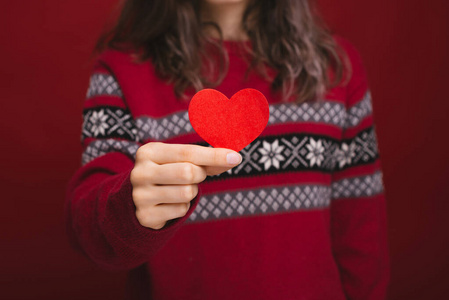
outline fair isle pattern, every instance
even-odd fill
[[[211,180],[233,176],[246,176],[263,173],[271,173],[309,169],[330,172],[336,169],[343,169],[353,165],[372,162],[377,158],[377,140],[373,127],[360,133],[353,139],[339,142],[324,136],[298,134],[280,137],[260,137],[241,151],[244,160],[240,165],[226,173],[211,178]],[[181,135],[193,132],[193,128],[190,124],[187,111],[181,111],[162,118],[140,117],[134,120],[128,110],[116,107],[98,107],[84,111],[84,121],[82,131],[82,139],[89,138],[96,138],[104,140],[99,151],[99,144],[90,144],[83,155],[83,163],[105,154],[107,149],[124,153],[131,156],[136,154],[129,151],[127,142],[118,141],[114,145],[104,144],[105,140],[116,138],[132,141],[141,142],[149,140],[162,141]],[[369,90],[362,100],[347,110],[342,103],[326,101],[298,104],[288,103],[270,105],[269,125],[279,124],[291,122],[314,122],[338,126],[342,128],[356,127],[361,121],[372,113],[371,95]],[[103,95],[113,95],[121,97],[122,93],[118,84],[114,77],[106,74],[96,73],[91,78],[91,82],[88,92],[88,97]]]
[[[96,73],[91,76],[89,86],[87,93],[87,99],[97,96],[112,96],[123,97],[123,94],[119,85],[115,78],[112,75],[99,73]]]
[[[311,104],[307,103],[299,104],[280,104],[270,105],[270,115],[268,125],[291,123],[312,122],[333,125],[343,128],[353,127],[359,124],[361,121],[372,113],[371,100],[368,92],[363,100],[354,106],[347,112],[342,104],[334,102],[319,102]],[[162,118],[154,118],[147,116],[136,118],[135,123],[137,130],[137,136],[138,140],[143,142],[148,140],[157,141],[162,141],[182,135],[194,132],[193,128],[190,123],[187,110],[178,112]],[[128,111],[123,110],[124,114],[129,114],[129,118],[132,119]]]
[[[208,180],[215,180],[230,177],[284,172],[288,171],[315,170],[325,172],[331,172],[335,170],[342,170],[355,165],[366,164],[374,161],[378,158],[377,143],[374,126],[366,130],[361,132],[353,139],[340,143],[335,140],[322,136],[314,135],[294,134],[282,136],[265,136],[257,139],[249,145],[239,152],[243,159],[239,165],[225,173],[208,178]]]
[[[382,175],[383,174],[379,171],[373,174],[359,177],[346,178],[332,183],[332,198],[335,199],[349,198],[366,197],[373,196],[382,193],[384,189],[383,184]]]
[[[122,140],[110,139],[104,140],[95,140],[88,144],[84,151],[82,155],[82,166],[88,163],[94,159],[102,156],[108,153],[117,152],[122,153],[128,156],[133,159],[135,159],[136,152],[139,147],[139,143]]]
[[[355,127],[365,118],[372,113],[372,105],[371,94],[368,90],[362,100],[352,107],[347,112],[344,105],[336,102],[324,101],[298,104],[292,103],[286,103],[270,105],[270,115],[268,123],[270,125],[285,123],[300,122],[312,122],[333,125],[343,128]],[[137,118],[136,122],[138,130],[138,136],[140,141],[151,140],[159,141],[194,131],[190,123],[187,111],[181,111],[162,118],[153,118],[148,116]],[[87,93],[87,98],[107,95],[121,97],[123,96],[122,92],[118,83],[112,75],[99,73],[96,73],[91,76],[90,83]]]
[[[324,136],[299,134],[293,134],[281,136],[268,136],[260,137],[240,151],[243,159],[238,166],[222,174],[208,178],[207,180],[213,180],[239,176],[244,176],[305,170],[315,170],[325,172],[331,172],[335,170],[341,170],[351,166],[373,162],[378,156],[376,136],[373,127],[361,132],[354,139],[338,143],[337,141]],[[134,157],[138,147],[129,148],[130,142],[125,140],[105,139],[107,140],[97,140],[89,144],[83,155],[83,162],[87,162],[95,158],[110,152],[118,151]]]
[[[249,175],[253,175],[263,173],[274,173],[299,170],[312,169],[316,169],[331,172],[335,165],[333,154],[336,150],[338,146],[336,141],[327,138],[315,136],[299,134],[293,134],[281,137],[275,136],[266,136],[258,138],[249,145],[240,151],[243,159],[241,163],[236,167],[227,172],[211,178],[222,178],[230,176]]]
[[[268,187],[232,192],[228,192],[206,195],[201,197],[197,206],[189,218],[189,222],[195,222],[216,219],[244,216],[270,214],[295,211],[315,209],[324,209],[329,207],[331,200],[333,201],[345,198],[368,197],[383,193],[382,173],[379,171],[373,174],[359,177],[348,178],[332,183],[331,187],[324,185],[312,185],[308,184],[300,185],[292,185],[277,187]]]
[[[156,141],[160,141],[181,135],[193,132],[194,131],[189,120],[188,112],[182,111],[162,118],[140,117],[136,119],[136,124],[138,131],[138,137],[140,141],[152,140]]]
[[[322,101],[311,103],[294,104],[294,103],[270,105],[270,116],[268,124],[275,124],[293,122],[312,122],[333,125],[340,127],[344,129],[357,126],[363,119],[372,114],[372,101],[370,91],[367,91],[362,100],[352,107],[346,113],[346,109],[344,105],[336,102]]]
[[[304,210],[325,208],[329,206],[330,202],[331,191],[330,187],[322,185],[296,185],[292,186],[271,187],[233,192],[220,193],[203,196],[201,197],[197,206],[189,218],[189,222],[195,222],[216,219],[245,216],[256,215],[279,213],[290,211]]]
[[[345,123],[345,117],[346,113],[344,105],[339,103],[333,102],[320,101],[313,103],[304,103],[300,104],[290,103],[276,104],[270,105],[270,115],[268,123],[269,125],[286,123],[303,122],[308,122],[321,123],[343,127]]]
[[[335,155],[336,155],[339,164],[338,168],[341,169],[345,168],[345,161],[346,163],[346,167],[356,164],[365,163],[371,162],[378,157],[378,147],[377,138],[374,126],[373,126],[368,129],[360,132],[357,136],[352,139],[346,140],[343,141],[340,148]],[[340,157],[341,153],[343,153],[343,157]],[[344,146],[348,145],[347,148]]]
[[[136,141],[137,129],[135,125],[135,122],[132,118],[129,112],[120,108],[110,107],[96,107],[98,108],[85,110],[83,114],[82,139],[90,137],[99,138],[109,138],[116,137]]]

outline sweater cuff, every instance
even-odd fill
[[[173,235],[176,231],[189,217],[197,206],[200,193],[193,199],[190,207],[186,215],[181,218],[168,221],[162,229],[156,230],[142,226],[139,222],[136,216],[136,209],[132,197],[132,185],[130,181],[130,175],[131,171],[117,175],[122,177],[112,189],[107,204],[105,218],[103,224],[111,234],[111,238],[119,242],[130,250],[143,254],[152,255],[158,251]]]

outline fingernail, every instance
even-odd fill
[[[227,163],[231,165],[235,165],[240,163],[242,159],[241,155],[237,153],[235,153],[231,152],[233,153],[228,153],[226,157]]]

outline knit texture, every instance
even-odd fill
[[[160,231],[142,227],[136,218],[129,175],[134,165],[134,157],[138,147],[147,142],[188,143],[207,145],[194,131],[188,119],[188,101],[176,99],[172,85],[159,78],[150,62],[136,63],[130,54],[111,50],[102,54],[95,65],[85,103],[82,132],[83,164],[69,183],[66,206],[68,231],[75,245],[97,264],[108,269],[129,270],[140,267],[130,273],[129,298],[167,299],[384,299],[389,278],[389,268],[386,239],[385,201],[376,135],[374,130],[371,97],[360,55],[345,39],[336,39],[349,56],[353,72],[348,83],[329,90],[324,99],[311,103],[282,102],[279,95],[271,92],[270,83],[254,72],[246,73],[248,63],[233,42],[225,42],[230,62],[228,75],[217,89],[229,98],[241,89],[252,88],[261,91],[266,97],[270,106],[270,117],[267,126],[260,136],[241,151],[242,163],[226,173],[208,178],[200,186],[200,193],[192,202],[191,208],[185,217],[171,221]]]

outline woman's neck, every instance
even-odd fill
[[[201,14],[202,22],[211,22],[215,23],[220,27],[223,39],[226,40],[233,40],[238,41],[247,40],[248,38],[242,27],[242,23],[243,15],[247,6],[248,0],[235,1],[216,1],[219,3],[214,3],[215,1],[211,1],[203,0],[201,6]],[[210,27],[205,28],[206,34],[215,38],[219,38],[218,32]]]

